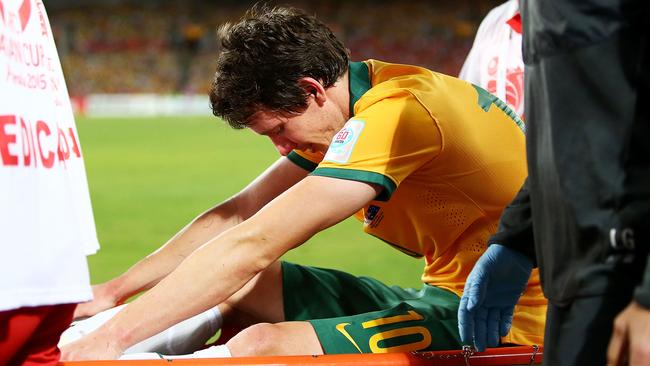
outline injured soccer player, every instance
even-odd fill
[[[236,22],[223,25],[219,31],[221,46],[209,99],[214,114],[234,128],[245,128],[270,139],[282,157],[239,192],[199,216],[162,247],[114,279],[94,287],[95,301],[80,306],[77,315],[92,315],[142,293],[108,321],[85,336],[62,347],[64,360],[115,359],[137,344],[193,316],[217,307],[227,327],[243,329],[224,344],[233,356],[307,355],[425,351],[461,349],[457,313],[466,278],[487,246],[487,239],[496,231],[502,211],[512,200],[527,176],[523,122],[507,105],[481,88],[464,81],[417,66],[373,60],[351,61],[348,50],[322,21],[295,8],[257,6]],[[359,229],[396,247],[395,255],[409,255],[424,262],[420,289],[404,288],[333,269],[301,265],[282,260],[284,255],[320,232],[352,216],[360,220]],[[500,310],[499,326],[490,326],[490,343],[522,345],[542,344],[546,305],[535,270],[528,281],[515,290],[523,294],[516,306]],[[382,264],[389,274],[393,267],[391,262]],[[225,157],[237,151],[222,151]],[[331,250],[333,258],[342,255]]]

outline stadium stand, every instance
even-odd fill
[[[236,19],[251,2],[247,1],[224,1],[214,2],[161,0],[157,1],[101,0],[86,1],[81,4],[68,0],[49,0],[48,5],[53,31],[59,50],[70,94],[75,97],[96,93],[206,94],[212,77],[212,65],[218,46],[215,41],[216,26],[226,21]],[[350,48],[354,59],[374,58],[425,66],[450,75],[457,75],[470,47],[480,20],[498,1],[447,0],[427,1],[367,1],[316,0],[284,2],[316,14],[328,23]]]

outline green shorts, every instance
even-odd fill
[[[366,277],[357,277],[341,271],[303,266],[282,261],[284,311],[286,321],[310,321],[326,354],[403,352],[460,349],[461,344],[458,332],[457,315],[459,297],[452,292],[432,286],[426,285],[420,290],[404,289],[397,286],[388,286],[374,279]]]

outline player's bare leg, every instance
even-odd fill
[[[260,322],[271,323],[276,323],[284,321],[284,310],[282,280],[282,271],[280,262],[275,262],[262,272],[257,275],[251,280],[241,289],[224,302],[218,306],[223,316],[225,326],[233,326],[244,328]]]
[[[281,262],[276,262],[259,274],[240,290],[219,306],[224,316],[225,325],[234,322],[241,327],[247,327],[228,341],[226,345],[233,356],[295,355],[308,355],[323,354],[323,350],[312,326],[309,322],[299,321],[285,322],[284,311]]]
[[[299,321],[293,322],[282,322],[274,324],[266,323],[261,323],[250,326],[235,336],[226,344],[233,357],[242,356],[260,356],[283,355],[321,355],[324,353],[313,327],[309,322]]]
[[[162,357],[166,359],[211,358],[253,356],[292,355],[320,355],[324,353],[314,330],[309,322],[282,322],[274,324],[266,323],[259,323],[251,326],[242,331],[223,345],[214,346],[187,355],[177,356],[160,355],[155,353],[144,353],[125,355],[122,359],[158,359]]]

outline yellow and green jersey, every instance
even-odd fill
[[[482,89],[464,81],[419,67],[370,61],[350,63],[350,91],[351,117],[333,139],[325,155],[295,150],[288,157],[295,163],[309,170],[315,175],[354,180],[380,185],[384,190],[356,215],[363,221],[364,231],[415,257],[425,257],[425,264],[422,281],[461,295],[466,277],[486,247],[487,240],[496,230],[502,210],[514,197],[526,177],[524,123],[501,101]],[[505,341],[520,344],[542,343],[545,305],[536,270],[516,310],[513,330]]]

